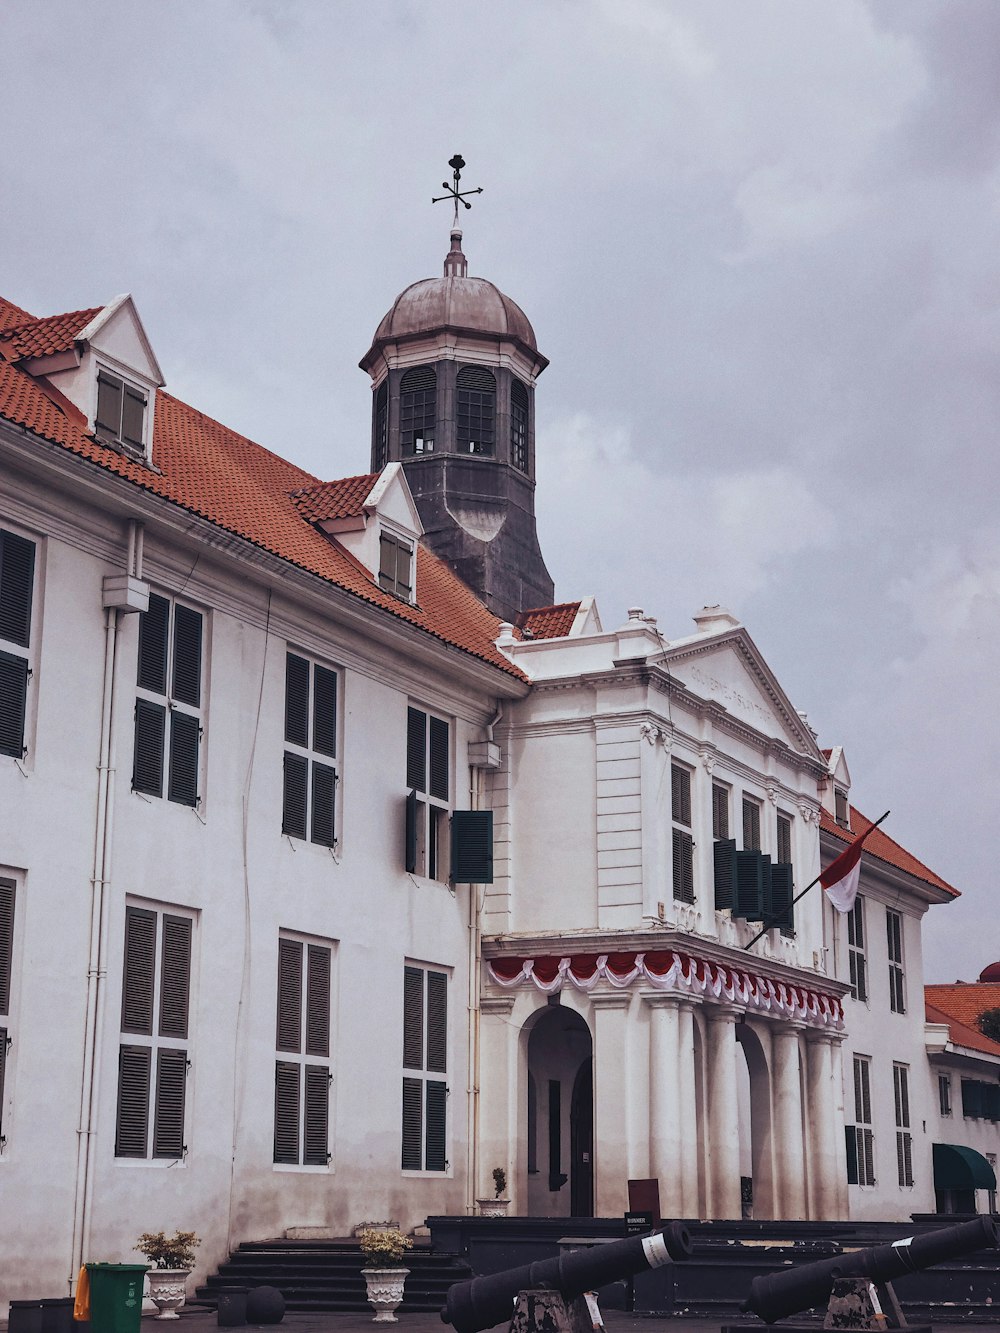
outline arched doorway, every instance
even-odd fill
[[[527,1213],[533,1216],[591,1216],[593,1211],[593,1048],[590,1030],[582,1016],[568,1006],[553,1004],[540,1014],[529,1033],[527,1047],[527,1141],[525,1147],[527,1171]]]
[[[759,1219],[772,1219],[776,1216],[771,1109],[771,1080],[767,1056],[760,1036],[748,1023],[741,1023],[736,1028],[737,1041],[744,1057],[738,1068],[738,1082],[743,1216]]]

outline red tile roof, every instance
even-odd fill
[[[291,499],[302,516],[309,521],[316,522],[359,516],[363,513],[363,505],[375,484],[379,474],[374,473],[345,478],[297,490],[291,493]]]
[[[76,337],[103,307],[97,307],[39,319],[29,319],[18,324],[5,327],[0,334],[0,340],[4,345],[4,353],[10,359],[40,357],[71,349]]]
[[[926,1020],[933,1023],[948,1023],[951,1041],[957,1045],[1000,1056],[1000,1043],[985,1036],[977,1026],[978,1017],[987,1010],[1000,1008],[1000,983],[931,984],[925,987]]]
[[[156,399],[153,454],[158,472],[105,446],[87,432],[79,414],[56,403],[31,376],[13,364],[0,360],[0,416],[95,465],[206,519],[404,621],[522,681],[525,677],[494,647],[500,623],[443,562],[422,546],[418,549],[416,590],[420,605],[411,606],[382,589],[337,542],[304,521],[290,493],[321,486],[319,479],[161,390]],[[0,301],[0,327],[19,324],[24,311]]]
[[[568,636],[581,605],[580,601],[551,605],[551,606],[531,609],[520,613],[517,619],[517,627],[523,630],[526,638],[545,639]]]
[[[956,897],[961,893],[937,875],[892,839],[879,826],[864,843],[865,854],[880,860]],[[843,829],[824,808],[821,812],[821,829],[848,844],[872,825],[872,821],[851,805],[850,810],[851,831]]]

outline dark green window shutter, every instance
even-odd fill
[[[167,652],[170,604],[168,600],[156,594],[150,594],[149,609],[139,615],[139,647],[137,681],[140,687],[159,694],[166,694]]]
[[[15,883],[7,879],[0,879],[0,1014],[9,1014],[13,953],[13,940],[15,893]]]
[[[336,771],[331,767],[313,760],[312,765],[312,791],[311,842],[332,848],[336,843],[335,828],[335,811]]]
[[[758,850],[741,850],[736,853],[736,898],[733,910],[733,916],[754,920],[763,920],[763,862]]]
[[[0,638],[27,647],[30,640],[32,597],[35,556],[35,544],[10,532],[0,531]]]
[[[174,645],[172,691],[173,699],[198,708],[200,700],[203,618],[201,614],[185,606],[176,605],[174,612]]]
[[[308,949],[308,966],[306,996],[306,1034],[305,1049],[307,1055],[328,1057],[330,1053],[331,953],[330,948],[309,944]]]
[[[454,811],[451,817],[451,878],[454,883],[493,883],[493,811]]]
[[[417,796],[415,791],[411,791],[406,799],[405,806],[405,870],[410,873],[415,873],[417,866]]]
[[[308,761],[301,756],[285,753],[283,763],[283,799],[282,832],[294,837],[305,839],[307,835],[307,805]]]
[[[425,1169],[431,1171],[444,1171],[447,1165],[446,1156],[446,1130],[447,1088],[445,1083],[437,1081],[427,1081],[426,1086],[426,1138]]]
[[[778,862],[771,866],[770,883],[770,900],[766,910],[770,925],[780,928],[783,933],[794,931],[794,920],[792,902],[794,896],[793,869],[791,864]]]
[[[855,1125],[845,1125],[845,1137],[847,1172],[847,1179],[849,1184],[859,1184],[857,1134]]]
[[[693,840],[691,834],[681,829],[673,828],[672,836],[673,899],[691,904],[695,901],[693,869]]]
[[[165,739],[166,710],[163,705],[155,704],[143,699],[136,699],[135,715],[134,765],[132,785],[134,790],[161,797],[163,789],[163,766]]]
[[[332,757],[336,756],[337,684],[337,676],[335,672],[317,664],[313,669],[313,748],[316,752]]]
[[[299,1120],[301,1068],[297,1063],[277,1061],[275,1080],[274,1141],[274,1161],[278,1163],[299,1164]]]
[[[760,850],[760,807],[754,800],[744,797],[742,805],[743,813],[743,850]]]
[[[1000,1085],[983,1082],[982,1087],[982,1105],[984,1118],[992,1122],[1000,1121]]]
[[[158,1158],[182,1158],[184,1151],[184,1122],[185,1090],[187,1070],[187,1053],[183,1050],[162,1047],[157,1051],[156,1068],[156,1084],[152,1156]]]
[[[145,909],[127,906],[125,923],[124,964],[121,1028],[123,1032],[151,1035],[153,1030],[153,1004],[156,932],[156,913]]]
[[[422,1080],[404,1077],[402,1081],[402,1154],[401,1165],[403,1170],[420,1170],[422,1166],[421,1154],[422,1148],[422,1101],[423,1085]]]
[[[301,1052],[302,1038],[303,946],[301,942],[281,937],[279,941],[276,1045],[278,1050],[292,1052]]]
[[[712,791],[713,825],[713,836],[718,839],[729,840],[729,789],[718,784],[713,784]]]
[[[415,1069],[423,1069],[424,997],[424,972],[420,969],[408,966],[404,967],[403,1062],[404,1068]]]
[[[426,791],[426,738],[427,716],[423,711],[410,707],[407,716],[407,753],[406,786],[421,792]]]
[[[123,381],[102,371],[98,375],[98,399],[95,425],[118,439],[121,428]]]
[[[305,1066],[304,1146],[303,1163],[309,1165],[326,1165],[329,1161],[328,1132],[330,1073],[326,1067]]]
[[[174,802],[194,807],[198,804],[198,766],[200,726],[198,717],[176,711],[171,712],[168,799]]]
[[[434,717],[429,717],[429,746],[430,768],[429,794],[439,800],[448,801],[450,792],[449,775],[449,724],[444,720]]]
[[[143,430],[146,402],[145,395],[131,386],[125,385],[122,416],[121,439],[137,447],[143,447]]]
[[[120,1049],[120,1056],[115,1155],[121,1157],[143,1157],[147,1155],[149,1100],[151,1077],[151,1047],[122,1045]]]
[[[308,744],[309,678],[309,663],[304,659],[289,652],[286,656],[285,720],[285,738],[287,742],[306,748]]]
[[[429,971],[426,973],[427,983],[427,1028],[426,1069],[431,1072],[444,1073],[447,1068],[447,974]]]
[[[691,826],[691,775],[689,771],[677,765],[672,765],[671,778],[672,819],[687,826]]]
[[[192,919],[164,914],[162,924],[159,1031],[159,1036],[184,1039],[188,1037]]]
[[[714,843],[714,887],[715,909],[732,909],[735,901],[736,881],[736,844],[734,839],[723,839]]]
[[[792,821],[790,817],[779,812],[776,819],[777,842],[777,862],[788,864],[792,863]]]
[[[969,1118],[981,1118],[983,1113],[982,1096],[982,1083],[975,1080],[962,1079],[961,1084],[963,1116]]]
[[[24,739],[27,687],[29,669],[28,660],[0,651],[0,752],[20,759],[25,752]]]

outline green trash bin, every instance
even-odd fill
[[[131,1264],[87,1263],[86,1267],[90,1284],[90,1315],[91,1333],[139,1333],[142,1311],[143,1281],[149,1266]]]

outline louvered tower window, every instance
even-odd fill
[[[511,464],[521,472],[528,472],[529,452],[529,403],[528,392],[524,384],[514,377],[511,382]]]
[[[406,785],[410,790],[406,803],[405,865],[408,872],[440,880],[448,879],[446,830],[451,796],[450,769],[450,729],[448,721],[412,706],[407,709],[406,760]]]
[[[447,1120],[448,976],[441,971],[408,965],[404,969],[403,1024],[402,1137],[401,1166],[405,1170],[442,1172],[447,1169]]]
[[[674,763],[671,768],[673,896],[675,900],[690,903],[695,902],[694,880],[691,787],[691,770]]]
[[[373,470],[379,472],[385,467],[388,460],[388,381],[384,379],[376,391],[373,450]]]
[[[336,801],[338,778],[336,763],[338,674],[334,669],[289,651],[286,656],[285,719],[284,735],[282,833],[331,848],[336,845]]]
[[[176,910],[131,906],[126,906],[115,1155],[119,1157],[180,1159],[185,1153],[186,1080],[188,1075],[193,916]]]
[[[5,1124],[7,1117],[6,1097],[8,1054],[13,1042],[12,1003],[13,945],[16,884],[11,878],[0,878],[0,1155],[7,1144]]]
[[[435,443],[437,378],[433,366],[424,366],[407,370],[400,380],[400,446],[403,457],[415,456],[433,452]]]
[[[202,673],[204,618],[200,612],[162,596],[151,593],[148,610],[140,615],[133,773],[133,790],[193,807],[199,804],[200,753],[202,730]]]
[[[34,543],[14,533],[0,529],[0,754],[20,759],[26,754],[26,720],[29,683],[32,675],[32,655],[31,650],[33,594],[36,547]]]
[[[331,1056],[331,982],[333,950],[332,945],[280,935],[278,942],[278,960],[273,1161],[278,1164],[327,1167],[330,1161],[330,1089],[333,1078]]]
[[[482,455],[494,454],[495,439],[496,381],[492,373],[484,368],[464,365],[458,372],[456,384],[456,448],[458,452]]]

